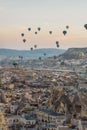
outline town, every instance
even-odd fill
[[[87,130],[87,67],[84,66],[87,65],[87,61],[83,59],[75,60],[66,60],[63,62],[56,58],[56,59],[49,58],[47,59],[42,60],[30,61],[23,64],[26,66],[20,65],[20,60],[19,62],[19,66],[15,66],[3,67],[0,68],[0,130]]]

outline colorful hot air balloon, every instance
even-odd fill
[[[49,31],[49,34],[52,34],[52,31]]]
[[[22,38],[24,35],[24,33],[21,33]]]
[[[57,44],[57,48],[59,48],[59,44]]]
[[[40,29],[42,28],[38,27],[38,31],[42,30]]]
[[[20,58],[22,61],[23,57],[24,56],[19,56],[19,60]]]
[[[85,56],[85,55],[82,51],[79,55],[79,56],[82,60]]]
[[[56,45],[60,44],[58,43],[60,42],[56,41]]]
[[[15,67],[17,67],[18,63],[14,62],[11,64]]]
[[[85,24],[84,27],[87,31],[87,24]]]
[[[59,41],[56,41],[56,45],[58,49],[59,46]]]
[[[37,45],[34,45],[34,48],[37,48]]]
[[[31,31],[31,28],[28,28],[28,31]]]
[[[44,53],[44,56],[46,56],[46,53]]]
[[[24,44],[26,41],[26,39],[23,39]]]
[[[69,29],[69,26],[67,24],[66,29]]]
[[[39,57],[39,61],[40,60],[43,58]]]
[[[33,48],[33,47],[31,47],[30,49],[32,52]]]
[[[63,34],[66,35],[67,33],[66,29],[65,31],[64,29]]]
[[[37,34],[37,32],[34,33]]]

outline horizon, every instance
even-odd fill
[[[15,49],[13,48],[13,49],[10,48],[0,48],[0,50],[12,50],[12,51],[32,51],[30,49],[25,49],[23,50],[23,49]],[[61,49],[60,47],[59,49],[56,48],[38,48],[33,50],[33,51],[38,51],[38,50],[48,50],[49,49],[49,50],[67,50],[67,49]],[[69,48],[68,49],[69,49]]]
[[[81,48],[82,49],[87,48],[87,47],[73,47],[65,49],[57,48],[59,49],[55,48],[41,48],[33,49],[33,51],[41,50],[45,50],[49,49],[50,51],[50,49],[57,50],[63,50],[67,51],[69,49],[80,49]],[[32,51],[29,49],[20,49],[16,48],[18,49],[12,48],[0,48],[0,50],[7,50],[20,51]]]
[[[0,48],[5,48],[23,50],[28,50],[36,44],[37,44],[38,49],[43,48],[56,48],[56,46],[55,42],[59,40],[60,49],[77,48],[82,48],[87,47],[87,30],[83,27],[85,26],[83,25],[87,23],[87,16],[86,18],[87,9],[86,4],[87,6],[87,1],[85,0],[72,0],[74,1],[66,0],[67,1],[61,0],[43,0],[45,1],[37,0],[14,0],[16,1],[8,0],[0,0],[0,37]],[[21,35],[21,33],[24,33],[27,41],[23,43]],[[36,35],[34,34],[38,27],[41,27],[41,31]],[[67,30],[67,35],[64,36],[62,32],[64,31],[62,30]],[[49,35],[49,31],[53,30],[53,35]],[[31,28],[31,32],[28,31],[29,26]],[[69,29],[66,29],[67,24],[69,27]]]

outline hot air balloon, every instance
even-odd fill
[[[42,28],[38,27],[38,31],[42,30],[40,29]]]
[[[66,29],[69,29],[69,26],[67,24]]]
[[[58,43],[60,42],[56,41],[56,45],[60,44]]]
[[[37,45],[34,45],[34,48],[37,48]]]
[[[85,55],[82,51],[79,55],[79,56],[82,60],[85,56]]]
[[[85,24],[84,27],[87,31],[87,24]]]
[[[37,34],[37,32],[34,33]]]
[[[49,31],[49,34],[52,34],[52,31]]]
[[[40,60],[43,58],[39,57],[39,61]]]
[[[31,28],[28,28],[28,31],[31,31]]]
[[[59,48],[59,44],[57,44],[57,48]]]
[[[19,56],[19,60],[20,58],[22,61],[23,57],[24,56]]]
[[[18,63],[14,62],[11,64],[15,67],[17,67]]]
[[[26,41],[26,39],[23,39],[24,44]]]
[[[46,56],[46,53],[44,53],[44,56]]]
[[[57,40],[56,43],[57,49],[59,46],[59,42]]]
[[[24,35],[24,33],[21,33],[22,38]]]
[[[66,29],[65,31],[64,29],[63,34],[66,35],[67,33]]]
[[[30,49],[32,52],[33,48],[33,47],[31,47]]]

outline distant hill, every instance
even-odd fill
[[[57,56],[64,53],[66,51],[62,49],[56,49],[48,48],[46,49],[36,49],[32,51],[28,50],[19,50],[5,49],[0,49],[0,57],[6,57],[4,56],[9,57],[14,57],[23,56],[23,58],[28,59],[26,58],[31,59],[35,59],[39,57],[48,58],[46,57],[51,57],[55,55]],[[44,55],[45,54],[47,55]]]
[[[70,48],[66,51],[64,51],[66,52],[59,56],[65,59],[78,59],[80,54],[83,53],[85,55],[87,55],[87,47],[85,48]]]

